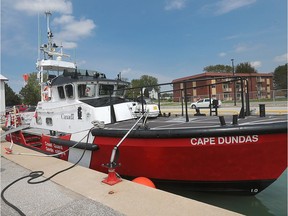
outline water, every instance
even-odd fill
[[[286,170],[280,177],[280,178],[263,191],[255,196],[249,196],[233,195],[221,194],[193,192],[184,192],[172,191],[174,193],[202,202],[216,206],[239,213],[244,215],[259,216],[273,216],[271,215],[280,216],[287,216],[287,168]]]

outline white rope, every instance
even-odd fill
[[[110,163],[114,163],[113,162],[115,158],[116,152],[118,148],[130,133],[139,122],[145,115],[145,114],[149,115],[147,114],[149,113],[143,113],[135,123],[124,136],[113,149],[112,152],[110,160]]]

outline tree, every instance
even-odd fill
[[[153,86],[154,89],[158,92],[160,91],[160,87],[156,85],[158,85],[158,79],[152,76],[144,75],[142,75],[140,79],[133,79],[131,82],[131,87],[133,88],[149,86]],[[141,92],[140,88],[138,89],[133,89],[128,91],[127,93],[128,97],[136,98],[134,97],[136,96],[137,98]],[[149,93],[146,88],[146,91],[144,92],[144,96],[149,97]]]
[[[23,103],[30,105],[37,105],[37,104],[41,99],[41,89],[39,83],[37,79],[37,73],[30,73],[29,76],[27,84],[23,87],[19,93],[24,97]]]
[[[274,71],[274,78],[273,76],[274,85],[276,89],[287,89],[287,64],[284,64],[286,65],[278,66]]]
[[[212,65],[204,67],[203,71],[206,72],[211,72],[226,73],[232,73],[232,67],[228,65],[224,65],[218,64],[216,65]]]
[[[235,74],[236,73],[257,73],[257,71],[254,67],[253,68],[249,62],[244,62],[246,63],[241,63],[236,66]]]
[[[21,100],[19,96],[17,95],[16,94],[9,86],[5,81],[5,102],[6,106],[12,106],[16,105],[21,104]]]

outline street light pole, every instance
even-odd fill
[[[234,99],[234,106],[236,106],[236,84],[234,80],[233,85]],[[233,77],[235,80],[235,72],[234,63],[234,59],[231,59],[232,65],[232,69]]]

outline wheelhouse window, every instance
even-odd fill
[[[122,85],[118,85],[117,88],[116,95],[119,96],[124,96],[125,92],[125,87],[127,86]]]
[[[79,84],[78,87],[78,97],[80,98],[91,97],[95,97],[96,89],[96,85],[94,84]]]
[[[113,94],[114,86],[115,85],[101,84],[99,87],[99,95],[111,95]]]
[[[64,89],[63,86],[59,86],[57,88],[58,90],[58,94],[60,99],[65,99]]]
[[[69,85],[65,85],[65,91],[67,98],[73,98],[74,97],[73,88],[72,84],[67,84]]]

